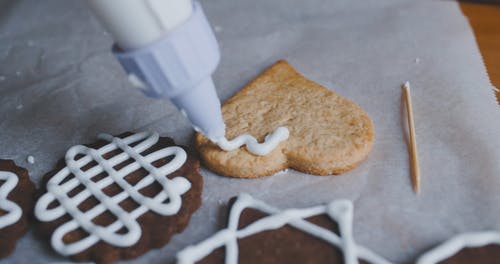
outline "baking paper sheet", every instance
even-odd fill
[[[133,261],[139,263],[162,263],[173,261],[176,252],[211,235],[222,226],[226,201],[242,191],[280,207],[305,207],[341,198],[351,199],[355,205],[354,232],[356,241],[394,262],[408,262],[427,249],[462,231],[500,229],[500,116],[484,66],[470,27],[457,3],[449,1],[373,0],[358,1],[342,0],[213,0],[201,2],[220,42],[222,60],[213,78],[223,102],[277,59],[286,59],[304,75],[359,103],[373,119],[377,131],[373,152],[359,167],[340,176],[311,176],[291,170],[272,177],[252,180],[242,180],[220,177],[205,169],[201,172],[204,178],[203,205],[193,216],[186,231],[174,237],[169,245],[149,253]],[[192,145],[192,131],[189,124],[169,102],[145,98],[128,83],[120,67],[109,52],[112,41],[86,8],[85,2],[76,0],[14,1],[0,1],[0,157],[14,160],[29,170],[33,180],[38,184],[42,175],[51,169],[71,145],[93,142],[99,132],[117,134],[126,131],[153,130],[176,139],[178,143]],[[409,178],[409,161],[401,117],[401,84],[408,79],[411,83],[422,179],[422,193],[417,197],[412,191]],[[18,244],[15,254],[3,261],[16,263],[67,261],[50,250],[47,241],[38,239],[31,230]],[[27,164],[27,155],[34,155],[35,164]]]

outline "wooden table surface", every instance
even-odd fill
[[[500,3],[496,4],[484,4],[468,2],[461,2],[460,5],[463,12],[468,18],[473,29],[482,55],[491,81],[494,86],[500,89]],[[500,91],[496,92],[497,100],[500,105]]]

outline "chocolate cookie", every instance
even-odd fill
[[[363,263],[390,263],[367,249],[355,244],[352,235],[352,202],[345,200],[334,201],[327,205],[301,209],[278,210],[246,194],[241,194],[234,202],[229,213],[228,226],[203,242],[185,249],[177,254],[178,263],[184,264],[193,263],[330,263],[351,263],[359,260]]]
[[[69,149],[64,160],[54,170],[43,176],[43,187],[35,207],[35,215],[39,221],[38,229],[41,234],[50,238],[51,244],[55,251],[78,261],[86,261],[90,260],[100,263],[108,263],[123,259],[131,259],[139,256],[151,249],[164,246],[174,234],[182,231],[188,224],[191,214],[200,207],[203,181],[199,171],[199,161],[186,148],[175,145],[172,139],[158,136],[158,133],[126,133],[115,137],[108,135],[100,135],[97,142],[88,146],[78,145]]]
[[[0,258],[3,258],[11,254],[15,248],[17,240],[23,236],[27,232],[29,223],[28,219],[31,213],[33,206],[34,200],[35,185],[31,181],[27,170],[17,166],[12,160],[0,160]]]
[[[454,237],[424,254],[417,260],[416,264],[433,264],[437,263],[456,264],[474,263],[489,264],[500,263],[500,232],[494,231],[485,231],[483,232],[473,232],[461,234]]]

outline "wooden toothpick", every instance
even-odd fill
[[[420,174],[418,158],[418,153],[416,140],[416,136],[414,122],[412,106],[410,90],[410,84],[408,81],[403,85],[403,89],[406,107],[408,125],[409,127],[409,150],[410,156],[411,178],[414,192],[418,194],[420,189]]]

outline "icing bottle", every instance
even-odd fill
[[[113,37],[116,43],[112,47],[113,53],[123,67],[128,76],[129,80],[145,94],[155,98],[169,98],[177,107],[191,122],[195,130],[199,131],[212,140],[223,137],[225,133],[225,127],[222,116],[220,103],[211,76],[215,70],[220,59],[220,53],[216,39],[199,3],[195,1],[185,0],[166,1],[162,0],[87,0],[88,4],[102,24]]]

